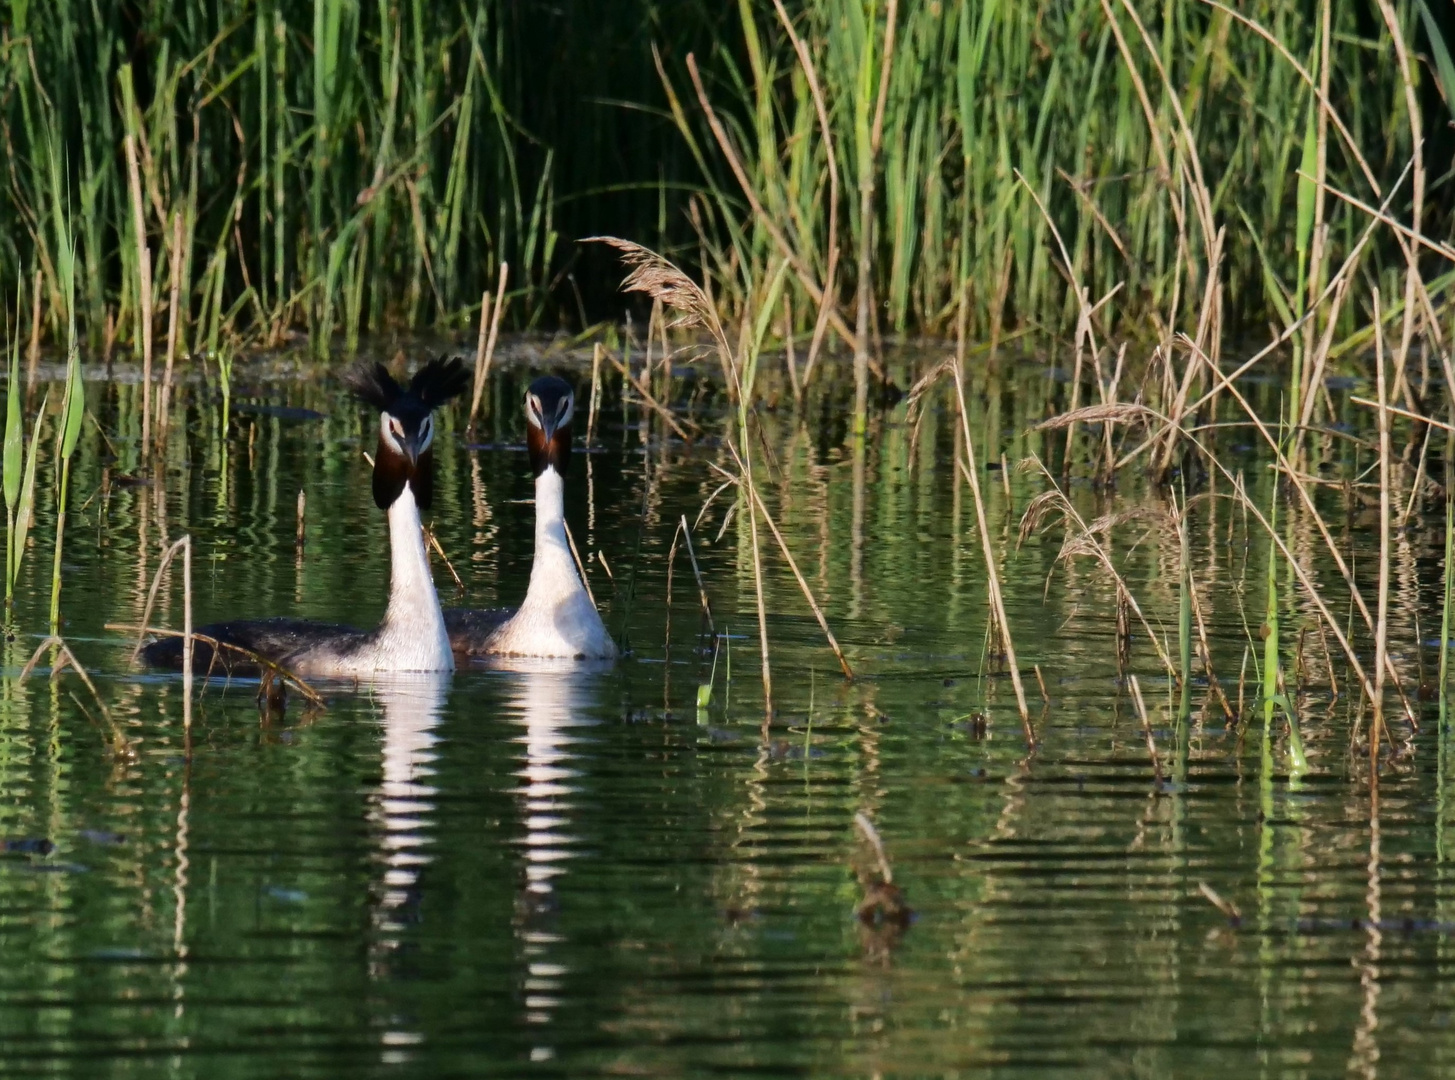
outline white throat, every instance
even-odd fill
[[[360,667],[372,671],[454,671],[453,657],[429,563],[423,536],[421,517],[412,489],[407,483],[388,511],[391,559],[390,592],[387,610],[373,647],[362,652],[358,658]]]
[[[527,594],[518,612],[491,638],[489,652],[519,656],[602,659],[615,657],[617,651],[577,572],[567,536],[564,515],[564,481],[554,467],[547,467],[535,480],[535,551]]]

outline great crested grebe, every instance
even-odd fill
[[[566,380],[546,375],[531,382],[524,399],[529,457],[535,479],[535,549],[529,584],[524,600],[514,614],[491,611],[445,610],[444,615],[454,653],[462,657],[506,656],[610,661],[618,652],[578,574],[566,531],[564,512],[564,479],[571,453],[574,394]]]
[[[290,618],[240,620],[200,627],[198,634],[271,660],[304,676],[358,676],[381,672],[453,671],[454,657],[429,565],[420,515],[432,502],[433,411],[466,389],[471,375],[458,358],[439,358],[424,365],[404,387],[395,381],[382,364],[355,366],[343,378],[357,397],[381,410],[372,484],[375,503],[388,514],[391,563],[389,602],[382,623],[372,631]],[[194,654],[194,669],[248,670],[250,661],[224,647],[214,656],[210,643],[198,642]],[[168,638],[149,645],[142,653],[149,665],[178,668],[181,662],[180,638]]]

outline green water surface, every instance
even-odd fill
[[[974,435],[1039,744],[1029,753],[1006,678],[984,677],[985,577],[969,491],[953,472],[954,418],[947,398],[931,400],[917,428],[901,404],[880,415],[857,460],[839,408],[764,410],[760,484],[860,679],[847,685],[781,559],[767,562],[775,716],[765,744],[751,552],[721,493],[693,534],[719,633],[711,707],[694,704],[715,663],[684,553],[676,556],[668,637],[667,558],[681,516],[694,523],[726,463],[715,395],[701,386],[694,407],[705,436],[687,447],[609,392],[593,450],[573,458],[568,516],[608,623],[633,653],[606,671],[482,670],[322,689],[329,708],[260,719],[255,684],[211,685],[196,700],[191,762],[185,754],[180,677],[138,671],[119,625],[137,623],[165,540],[193,535],[196,619],[285,614],[373,625],[387,595],[387,531],[367,488],[373,421],[327,376],[274,359],[239,368],[225,435],[216,393],[193,384],[159,470],[140,463],[135,383],[92,381],[64,554],[63,631],[131,750],[109,751],[107,718],[76,675],[16,677],[45,632],[54,505],[44,439],[39,519],[26,560],[0,699],[0,1074],[205,1077],[360,1076],[1447,1076],[1454,1065],[1455,885],[1448,870],[1442,736],[1432,716],[1384,769],[1377,803],[1350,746],[1350,703],[1313,691],[1303,721],[1311,771],[1291,780],[1283,725],[1229,727],[1198,686],[1191,719],[1177,723],[1167,680],[1143,635],[1131,643],[1165,777],[1156,785],[1143,733],[1117,674],[1113,589],[1086,561],[1052,572],[1059,532],[1016,540],[1021,513],[1041,482],[998,466],[1052,446],[1030,432],[1055,384],[1043,363],[1009,363],[973,379]],[[436,532],[467,592],[436,572],[444,602],[484,607],[519,602],[531,561],[531,487],[517,403],[529,371],[517,365],[492,378],[482,426],[467,441],[460,407],[444,418],[436,444]],[[1228,694],[1262,615],[1265,546],[1226,505],[1210,500],[1193,515],[1193,559]],[[1125,526],[1116,548],[1131,587],[1176,651],[1177,547],[1152,519]],[[851,822],[860,809],[876,822],[914,921],[907,927],[864,925],[854,914],[874,864]],[[1438,595],[1441,536],[1405,535],[1398,588]],[[181,626],[180,575],[162,587],[154,622]],[[1114,508],[1112,496],[1077,482],[1069,490],[1088,520]],[[1311,614],[1291,605],[1288,660]],[[1231,922],[1198,891],[1203,882],[1241,913]],[[306,495],[306,544],[295,545],[298,492]],[[1324,663],[1311,635],[1305,663]]]

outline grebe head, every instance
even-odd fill
[[[379,437],[375,460],[372,488],[377,506],[387,511],[408,484],[421,511],[429,509],[432,499],[432,444],[434,433],[432,411],[462,392],[469,383],[470,373],[458,357],[439,357],[421,367],[406,386],[400,386],[381,363],[359,364],[347,371],[343,379],[358,398],[380,409]]]
[[[571,424],[574,413],[574,394],[570,385],[564,380],[555,376],[543,376],[533,381],[526,392],[524,406],[528,423],[527,441],[533,473],[537,478],[549,467],[564,478],[571,451]]]

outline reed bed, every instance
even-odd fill
[[[1079,318],[1083,302],[1064,285],[1073,276],[1093,299],[1121,289],[1117,305],[1098,313],[1098,331],[1153,333],[1203,322],[1215,355],[1221,332],[1301,318],[1363,226],[1358,203],[1377,205],[1412,155],[1419,167],[1393,212],[1422,239],[1448,232],[1448,204],[1429,165],[1450,147],[1444,118],[1455,75],[1438,18],[1427,0],[1336,5],[1309,0],[1206,0],[908,4],[862,0],[746,1],[726,10],[693,3],[665,12],[642,0],[570,13],[535,3],[317,0],[154,0],[115,6],[64,1],[49,9],[12,3],[0,67],[0,141],[11,165],[0,199],[0,288],[32,300],[36,339],[63,345],[66,329],[55,215],[73,218],[78,273],[77,328],[88,349],[109,353],[122,342],[150,375],[155,341],[165,337],[167,364],[234,339],[275,344],[304,331],[320,352],[387,328],[473,326],[509,263],[508,327],[552,326],[614,315],[609,265],[571,242],[602,227],[656,247],[700,277],[727,327],[758,308],[783,260],[787,331],[808,341],[805,385],[832,349],[851,357],[861,426],[884,335],[949,332],[965,295],[971,337],[997,339],[1018,326],[1057,330]],[[1359,268],[1381,285],[1403,337],[1426,297],[1403,287],[1403,270],[1420,243],[1384,229]],[[1336,313],[1332,356],[1367,340],[1368,304],[1350,303]],[[1440,270],[1425,283],[1429,301],[1440,308],[1454,275]],[[1309,374],[1316,329],[1305,324],[1294,363]],[[1054,220],[1067,243],[1050,244]]]
[[[587,441],[613,378],[624,410],[637,403],[665,442],[720,441],[717,470],[750,565],[767,734],[774,723],[769,598],[774,573],[790,576],[847,679],[855,664],[785,534],[764,417],[781,401],[845,414],[857,520],[896,340],[954,333],[956,352],[910,372],[917,410],[949,406],[958,418],[952,472],[968,479],[987,590],[987,650],[1007,669],[1027,742],[1036,740],[1020,675],[1047,657],[1021,657],[999,579],[1014,539],[1059,529],[1061,566],[1088,560],[1113,585],[1122,674],[1153,662],[1179,691],[1175,714],[1249,719],[1227,699],[1206,623],[1222,617],[1187,535],[1226,503],[1259,535],[1266,563],[1245,567],[1247,654],[1254,656],[1265,742],[1284,732],[1295,769],[1302,756],[1299,724],[1316,681],[1351,698],[1351,744],[1367,750],[1372,772],[1419,723],[1420,642],[1392,640],[1411,621],[1390,608],[1399,537],[1448,497],[1436,431],[1451,431],[1450,285],[1455,280],[1446,177],[1452,62],[1428,4],[1194,0],[900,5],[847,0],[743,2],[724,15],[690,6],[623,80],[647,111],[601,106],[621,139],[610,166],[586,169],[565,104],[612,95],[617,66],[572,62],[597,41],[627,41],[635,7],[588,15],[549,56],[527,42],[529,17],[486,0],[445,10],[421,3],[154,1],[125,8],[61,3],[53,19],[14,3],[0,75],[0,135],[12,167],[0,208],[0,282],[30,314],[29,369],[45,347],[64,353],[64,392],[53,424],[56,503],[51,633],[58,634],[69,469],[87,416],[80,360],[128,346],[141,377],[136,459],[172,454],[174,403],[177,365],[196,363],[221,392],[206,421],[230,431],[233,360],[247,347],[305,341],[321,357],[387,329],[433,327],[478,343],[469,424],[491,412],[484,394],[502,327],[579,326],[594,344]],[[992,520],[980,479],[1005,450],[988,414],[967,393],[974,371],[1019,333],[1070,375],[1048,402],[1027,469],[1042,491],[1014,520]],[[20,316],[10,342],[4,485],[11,530],[8,593],[18,572],[35,497],[36,448],[50,402],[32,413],[19,393]],[[1118,564],[1133,527],[1168,543],[1178,604],[1175,634],[1164,632]],[[615,269],[622,257],[647,327],[591,325],[588,301]],[[700,416],[681,372],[690,363],[721,373],[726,415]],[[1338,521],[1377,505],[1378,553],[1355,552]],[[1229,465],[1219,433],[1234,425],[1258,443],[1258,473]],[[578,246],[567,221],[621,221],[628,239]],[[1091,484],[1106,504],[1088,518],[1067,493],[1073,481]],[[1300,643],[1316,632],[1327,658],[1316,677]],[[1374,397],[1331,395],[1332,377],[1374,387]],[[1149,741],[1154,734],[1138,682],[1127,682]],[[1208,691],[1197,710],[1194,639]]]

